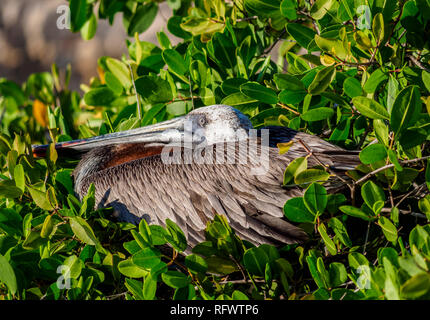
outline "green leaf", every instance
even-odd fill
[[[145,276],[148,272],[134,264],[131,258],[129,258],[118,263],[118,268],[119,272],[127,277],[134,278],[141,278]]]
[[[158,12],[158,6],[155,2],[150,2],[142,5],[138,7],[135,13],[132,17],[128,26],[128,34],[131,38],[136,32],[140,34],[147,30],[151,25],[155,19]]]
[[[241,85],[240,88],[241,92],[249,97],[268,104],[276,104],[278,100],[277,98],[277,94],[272,89],[265,87],[260,84],[256,82],[248,82],[246,83]]]
[[[385,194],[382,188],[375,184],[373,181],[369,180],[362,186],[361,190],[361,194],[363,198],[363,199],[369,208],[373,208],[374,204],[379,201],[381,201],[384,203],[386,199]]]
[[[211,40],[213,47],[213,51],[215,58],[219,61],[221,66],[225,68],[234,69],[237,65],[237,56],[233,53],[236,51],[236,47],[230,37],[225,32],[221,33],[217,32],[212,38]]]
[[[338,16],[342,21],[342,22],[350,20],[353,20],[355,15],[354,8],[354,0],[340,0],[340,4],[338,10]]]
[[[307,96],[307,92],[305,91],[291,91],[287,89],[284,90],[280,92],[278,97],[279,99],[282,103],[296,105],[303,101],[306,96]]]
[[[25,188],[25,178],[24,169],[22,165],[21,164],[17,164],[14,169],[14,173],[13,175],[16,186],[18,188],[23,192],[24,192]]]
[[[248,296],[242,292],[238,290],[235,290],[232,295],[232,299],[235,300],[249,300]]]
[[[53,220],[51,215],[47,215],[43,224],[42,227],[40,235],[43,238],[49,238],[53,232],[54,230],[55,224]]]
[[[308,111],[307,111],[300,116],[303,120],[308,121],[318,121],[331,118],[334,114],[334,110],[331,108],[324,107],[320,107],[318,108],[312,109]]]
[[[196,273],[204,273],[208,270],[208,266],[205,260],[201,257],[195,254],[191,254],[185,257],[185,265],[191,272]]]
[[[330,84],[334,79],[336,74],[336,70],[335,66],[331,66],[323,69],[317,72],[316,76],[310,85],[308,89],[309,94],[316,95],[320,94],[326,90]]]
[[[143,285],[141,281],[139,281],[132,279],[125,279],[125,285],[128,290],[128,291],[132,293],[135,299],[142,300],[144,300],[143,291]]]
[[[164,228],[158,225],[150,225],[149,227],[151,231],[151,233],[152,241],[153,245],[164,245],[166,242],[165,236],[165,232],[166,232]]]
[[[321,215],[324,211],[327,205],[327,192],[325,188],[321,185],[317,183],[312,183],[307,189],[304,194],[304,202],[308,210],[312,212],[315,215]]]
[[[205,259],[205,260],[208,266],[208,272],[217,274],[222,275],[226,275],[235,272],[239,270],[237,266],[232,260],[216,256],[211,256]]]
[[[186,286],[190,283],[190,279],[184,274],[177,271],[168,271],[166,272],[161,274],[161,277],[164,283],[171,287],[176,289],[178,288],[182,288]]]
[[[284,185],[286,185],[295,178],[295,176],[307,168],[307,158],[303,157],[300,157],[295,159],[289,164],[284,173],[283,182]]]
[[[152,236],[150,228],[148,224],[145,219],[142,219],[139,224],[139,233],[148,247],[152,245]]]
[[[348,215],[358,218],[368,221],[372,221],[372,217],[358,208],[351,206],[345,205],[338,208],[342,211],[342,212]]]
[[[265,275],[265,271],[266,265],[269,261],[269,258],[266,253],[262,248],[258,247],[254,247],[249,249],[245,251],[243,258],[243,261],[244,265],[249,272],[254,275],[259,276],[263,276]]]
[[[134,254],[133,253],[132,260],[133,264],[143,269],[151,269],[158,265],[161,261],[161,254],[159,250],[147,247]]]
[[[164,80],[159,77],[151,75],[146,75],[137,79],[135,82],[137,92],[149,103],[154,105],[160,103],[165,103],[172,100],[173,98],[172,90],[168,81]]]
[[[383,13],[377,13],[374,17],[373,19],[372,28],[373,33],[375,37],[375,39],[378,45],[383,41],[384,37],[384,18],[382,14]]]
[[[304,48],[307,49],[314,39],[316,34],[317,33],[313,30],[301,24],[297,23],[289,23],[285,26],[288,32],[297,42],[300,45]]]
[[[334,57],[341,59],[346,59],[348,54],[348,50],[349,49],[345,48],[345,44],[343,41],[335,39],[329,39],[322,37],[318,35],[315,35],[315,42],[320,49],[324,52],[329,53],[327,54],[331,55],[327,58],[332,61],[334,61],[330,56],[336,56]],[[337,34],[336,37],[337,39]]]
[[[144,249],[148,247],[149,245],[149,243],[145,241],[145,240],[140,233],[139,233],[134,230],[130,230],[131,233],[136,242],[139,246],[140,248]]]
[[[180,252],[184,251],[187,247],[187,241],[185,236],[183,232],[174,222],[169,219],[166,219],[166,232],[165,237],[168,242],[172,245],[172,247]]]
[[[397,135],[399,134],[417,121],[421,113],[422,105],[419,89],[417,86],[408,86],[399,93],[394,103],[392,111],[390,120],[390,124],[393,130]]]
[[[111,58],[110,57],[106,59],[106,66],[108,67],[109,71],[113,73],[115,76],[120,82],[125,89],[129,89],[132,85],[130,74],[130,71],[127,65],[121,61],[117,59]]]
[[[3,282],[8,288],[10,292],[14,295],[17,291],[17,282],[14,270],[13,269],[9,262],[4,256],[0,254],[0,282]]]
[[[15,186],[15,182],[11,180],[2,180],[4,181],[0,181],[0,196],[7,198],[16,198],[20,197],[23,193],[23,191],[17,187]]]
[[[154,277],[150,274],[145,277],[145,278],[143,286],[143,295],[145,300],[154,300],[156,294],[157,284],[157,277]]]
[[[84,264],[81,259],[80,259],[75,255],[71,255],[64,260],[63,265],[67,268],[63,268],[61,272],[66,279],[68,278],[77,279],[81,274]]]
[[[328,236],[325,225],[322,223],[318,225],[318,230],[327,248],[331,255],[336,255],[337,253],[336,245],[334,243],[332,239]]]
[[[317,258],[309,253],[310,254],[306,257],[306,261],[308,265],[309,269],[310,272],[315,282],[319,288],[323,288],[326,287],[321,275],[317,268]]]
[[[231,106],[236,108],[242,111],[254,110],[258,105],[258,100],[251,98],[244,94],[240,92],[236,92],[236,93],[231,94],[224,98],[221,102],[221,104],[223,104]]]
[[[393,223],[387,218],[382,216],[383,217],[380,217],[378,221],[378,225],[381,227],[384,234],[387,240],[394,243],[397,239],[397,230]]]
[[[387,155],[387,152],[385,146],[381,144],[377,143],[378,144],[373,144],[369,145],[362,150],[359,155],[360,161],[364,164],[371,164],[376,162],[382,160],[386,159]]]
[[[45,210],[53,210],[53,208],[52,206],[47,199],[46,194],[46,192],[44,192],[30,186],[27,186],[28,189],[33,199],[37,205],[41,208]]]
[[[317,0],[312,6],[310,12],[312,18],[316,20],[319,20],[323,18],[330,9],[332,6],[334,2],[333,0]]]
[[[72,230],[78,239],[87,244],[96,246],[99,242],[93,231],[91,227],[83,218],[76,216],[77,217],[72,217],[69,219],[70,223],[70,226]]]
[[[346,79],[343,84],[343,88],[346,95],[347,95],[351,98],[354,98],[362,95],[363,93],[362,85],[361,84],[356,78],[350,77]]]
[[[70,18],[71,28],[72,32],[76,32],[80,30],[84,24],[86,20],[87,8],[87,1],[85,0],[70,0]]]
[[[396,154],[392,149],[387,149],[387,153],[390,161],[395,167],[397,171],[402,171],[403,169],[403,168],[400,164]]]
[[[361,266],[369,266],[370,263],[364,255],[358,252],[350,252],[348,256],[348,262],[350,266],[354,271],[359,272],[359,269],[363,267]]]
[[[270,16],[274,15],[280,11],[280,8],[281,0],[245,0],[243,1],[246,11],[252,14],[264,17]]]
[[[297,19],[296,7],[296,3],[295,0],[283,0],[281,3],[280,7],[281,13],[283,16],[290,20],[294,20]]]
[[[368,33],[364,32],[365,31],[358,30],[358,31],[354,33],[354,38],[360,48],[361,49],[367,51],[371,49],[372,47],[372,42],[370,38]]]
[[[199,92],[199,96],[200,96],[203,103],[208,106],[210,105],[214,105],[216,102],[214,94],[211,89],[207,88],[201,88]]]
[[[223,82],[221,86],[222,91],[227,95],[230,95],[234,93],[240,92],[240,86],[245,83],[247,82],[247,80],[242,78],[230,78],[223,81]]]
[[[181,19],[177,20],[180,24],[180,29],[179,24],[173,30],[173,22],[169,24],[169,31],[171,30],[179,34],[179,37],[186,39],[193,35],[195,36],[205,34],[211,34],[220,31],[224,30],[225,24],[216,22],[207,18],[192,17],[192,18],[187,19],[184,23],[180,23]]]
[[[93,14],[92,13],[89,19],[88,19],[82,27],[81,30],[81,35],[84,40],[88,40],[92,39],[95,35],[97,30],[97,19],[95,15]]]
[[[332,217],[329,221],[328,225],[332,228],[335,233],[337,237],[346,247],[350,247],[352,246],[352,242],[343,223],[338,219],[336,217]]]
[[[328,198],[327,205],[327,211],[333,214],[337,212],[338,212],[339,206],[345,202],[346,202],[346,197],[342,194],[329,194],[327,198]]]
[[[72,170],[68,169],[61,169],[57,171],[55,176],[55,180],[60,183],[65,187],[69,194],[74,194],[73,184],[73,180],[71,176]]]
[[[315,219],[315,217],[307,208],[304,202],[304,201],[303,197],[298,197],[288,200],[285,204],[283,210],[285,215],[287,219],[293,222],[308,222],[313,223]]]
[[[378,88],[384,81],[388,80],[388,75],[380,68],[373,72],[371,75],[367,80],[364,86],[364,90],[368,93],[375,93]]]
[[[422,75],[422,80],[425,86],[425,87],[430,94],[430,72],[423,70]]]
[[[390,116],[385,108],[377,102],[373,100],[366,97],[360,96],[359,97],[355,97],[352,101],[354,105],[361,114],[372,119],[384,119],[388,120]]]
[[[334,262],[329,265],[329,274],[330,284],[332,288],[337,287],[343,284],[347,279],[348,278],[347,273],[345,266],[341,263],[337,262]]]
[[[288,74],[284,74],[279,73],[275,74],[273,79],[276,84],[278,89],[281,90],[287,89],[290,91],[304,91],[305,87],[303,83],[296,77]]]
[[[84,100],[87,105],[92,106],[105,106],[110,104],[115,98],[115,94],[112,90],[107,87],[101,87],[90,90],[84,96]]]
[[[184,76],[187,72],[189,68],[186,64],[185,60],[183,58],[176,50],[171,49],[167,49],[162,52],[163,61],[164,60],[165,61],[169,68],[169,70],[179,76]]]
[[[118,79],[112,72],[108,71],[106,72],[105,73],[105,81],[108,88],[116,95],[118,95],[122,93],[123,89],[123,87],[121,83]]]
[[[421,297],[425,295],[429,292],[430,288],[430,277],[427,273],[423,272],[416,275],[409,279],[402,285],[400,289],[402,297],[406,299],[416,299]]]
[[[399,83],[396,78],[392,75],[390,75],[388,82],[387,91],[388,89],[387,96],[387,109],[389,113],[391,113],[395,99],[398,93]]]
[[[303,184],[320,181],[320,182],[328,180],[330,176],[330,174],[324,170],[320,169],[307,169],[303,171],[299,173],[298,173],[294,180],[296,184]]]
[[[23,248],[29,250],[37,249],[41,246],[47,242],[47,239],[41,237],[39,231],[33,230],[35,231],[31,231],[29,235],[26,238],[22,245]]]

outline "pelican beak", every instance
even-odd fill
[[[89,151],[94,148],[127,143],[141,143],[157,145],[163,144],[178,143],[182,142],[184,138],[184,117],[179,117],[174,119],[143,127],[120,132],[111,133],[86,139],[68,141],[55,144],[56,150],[63,153],[71,156],[75,156]],[[49,145],[33,145],[32,148],[34,157],[39,158],[45,157]]]

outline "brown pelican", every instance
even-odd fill
[[[283,206],[288,199],[302,195],[303,189],[299,187],[283,188],[283,173],[288,164],[295,158],[309,155],[310,150],[315,157],[308,157],[309,166],[316,166],[322,162],[333,170],[343,171],[353,169],[359,162],[355,152],[350,152],[314,136],[283,127],[270,127],[254,130],[250,121],[243,113],[227,105],[214,105],[193,110],[185,116],[141,128],[81,140],[59,143],[55,146],[60,155],[75,153],[83,156],[73,173],[76,193],[82,199],[91,183],[95,184],[97,207],[113,207],[116,216],[121,220],[137,224],[143,218],[150,224],[164,225],[167,218],[177,223],[183,230],[191,247],[204,240],[204,228],[216,213],[225,215],[235,232],[243,239],[255,244],[288,244],[303,241],[307,236],[305,232],[284,219]],[[280,155],[277,144],[293,142],[288,152]],[[33,146],[34,155],[44,156],[46,146]]]

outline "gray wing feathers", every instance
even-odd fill
[[[135,160],[88,175],[77,188],[78,193],[83,197],[91,181],[96,186],[96,199],[100,206],[113,206],[122,220],[135,222],[144,217],[150,224],[164,224],[167,217],[177,223],[183,230],[192,245],[204,240],[204,230],[208,221],[212,219],[215,213],[224,214],[240,237],[256,244],[267,243],[292,243],[305,239],[306,235],[303,231],[283,219],[283,206],[288,199],[302,195],[304,191],[300,188],[290,188],[286,190],[282,188],[283,172],[292,159],[309,154],[298,141],[290,149],[287,154],[279,155],[277,148],[269,148],[269,165],[266,172],[260,175],[251,174],[253,167],[261,165],[253,158],[247,157],[248,162],[244,164],[237,161],[241,157],[240,150],[235,153],[235,164],[164,164],[159,155]],[[340,148],[313,136],[297,133],[293,139],[304,139],[311,150],[327,165],[341,167],[342,162],[346,167],[357,163],[357,157]],[[309,167],[319,165],[312,155],[308,160]],[[91,153],[85,156],[91,157]]]
[[[280,178],[285,167],[285,159],[282,160],[283,164],[278,163],[277,151],[272,151],[275,160],[265,176],[250,175],[247,165],[224,164],[209,165],[211,164],[164,165],[158,155],[125,163],[121,165],[99,171],[85,178],[82,190],[86,190],[91,182],[96,186],[96,199],[100,206],[113,206],[122,220],[135,223],[141,218],[145,218],[149,223],[164,225],[167,217],[178,224],[191,242],[196,243],[204,240],[204,230],[208,221],[212,219],[215,213],[224,214],[241,237],[256,244],[265,243],[292,243],[304,238],[305,232],[283,220],[283,205],[290,197],[281,187]],[[274,228],[274,224],[283,228]]]

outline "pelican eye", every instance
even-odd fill
[[[206,126],[207,120],[205,116],[201,116],[198,121],[199,125],[203,127],[205,124]]]

